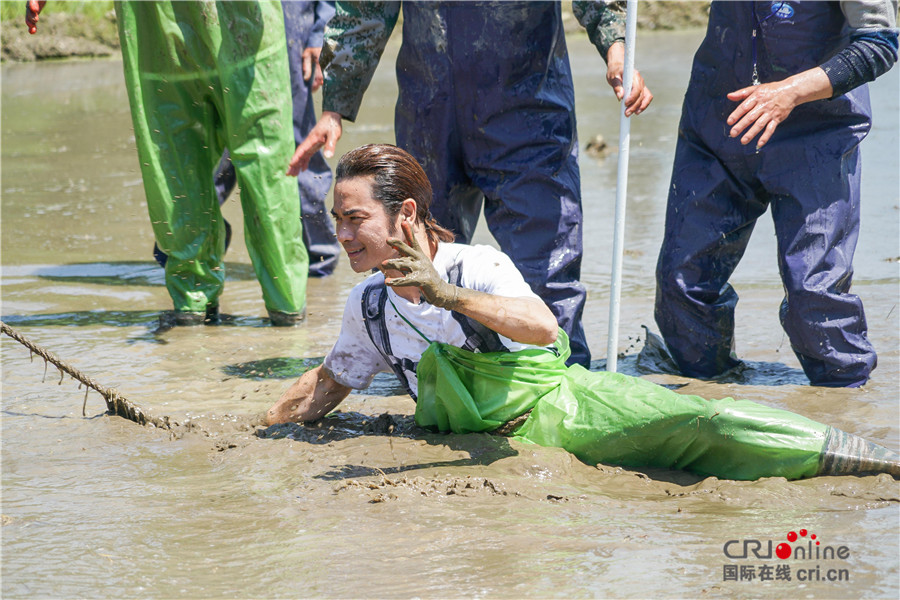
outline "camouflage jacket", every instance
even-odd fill
[[[321,60],[325,76],[325,84],[323,90],[323,110],[337,112],[344,118],[353,121],[356,117],[363,95],[369,84],[400,14],[402,1],[387,1],[337,2],[336,13],[327,25]],[[589,38],[605,60],[610,46],[617,41],[624,41],[625,21],[624,1],[573,0],[573,12],[580,24],[586,28]]]

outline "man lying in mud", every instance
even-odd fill
[[[409,153],[390,145],[366,145],[343,155],[336,169],[333,212],[339,239],[355,272],[378,270],[350,292],[338,340],[321,365],[302,375],[267,413],[268,424],[315,421],[333,410],[354,389],[366,389],[377,372],[393,371],[416,402],[415,420],[422,427],[459,433],[500,431],[526,442],[562,447],[589,464],[605,463],[633,467],[659,467],[681,469],[724,478],[750,480],[773,475],[796,479],[810,476],[886,472],[900,478],[900,456],[883,447],[793,413],[747,401],[728,399],[709,401],[696,396],[683,395],[641,379],[617,373],[589,371],[578,365],[564,366],[569,354],[568,341],[549,309],[530,289],[509,258],[493,248],[452,243],[453,235],[435,222],[428,211],[433,191],[422,168]]]

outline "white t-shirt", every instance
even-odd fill
[[[398,311],[423,334],[430,340],[463,347],[468,337],[451,312],[422,301],[417,305],[401,297],[391,288],[387,287],[388,300],[384,309],[384,320],[388,331],[392,355],[410,367],[404,370],[413,392],[417,393],[416,365],[429,344],[399,315]],[[376,373],[393,371],[369,336],[365,324],[361,302],[364,289],[372,281],[382,282],[384,277],[380,272],[372,275],[352,289],[345,308],[341,330],[337,341],[325,359],[324,365],[338,383],[354,389],[365,389]],[[448,272],[457,264],[461,269],[460,286],[498,296],[539,298],[530,288],[512,262],[505,254],[491,247],[482,245],[473,246],[441,242],[432,263],[444,281],[449,281]],[[499,336],[501,343],[511,352],[531,347]]]

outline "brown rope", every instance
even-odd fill
[[[106,388],[40,346],[29,340],[15,329],[0,321],[0,331],[29,349],[32,354],[37,354],[45,360],[45,377],[46,375],[46,364],[51,363],[59,369],[61,378],[59,383],[61,385],[65,372],[90,389],[94,389],[104,398],[109,413],[117,415],[142,425],[151,425],[171,431],[173,429],[168,417],[156,418],[125,398],[114,388]],[[83,415],[85,414],[88,390],[86,390],[83,408]]]
[[[529,410],[495,429],[488,432],[492,435],[505,436],[511,436],[518,428],[524,424],[527,419],[531,414],[531,408]]]

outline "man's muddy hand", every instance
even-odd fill
[[[30,34],[35,34],[37,30],[37,23],[39,20],[39,13],[43,10],[46,0],[28,0],[26,3],[26,15],[25,19],[26,25]]]
[[[336,144],[342,135],[341,114],[324,110],[317,124],[297,148],[289,164],[287,175],[292,176],[297,176],[301,170],[306,170],[313,155],[320,149],[324,148],[323,153],[326,158],[330,158],[334,156]]]
[[[402,287],[413,286],[418,287],[426,301],[432,305],[448,309],[454,306],[458,297],[458,288],[442,279],[436,270],[430,258],[420,246],[413,233],[411,224],[405,220],[400,223],[407,242],[394,238],[388,239],[387,243],[401,254],[400,258],[388,259],[382,263],[382,270],[387,271],[393,270],[403,273],[403,277],[386,277],[385,284],[393,287]]]

